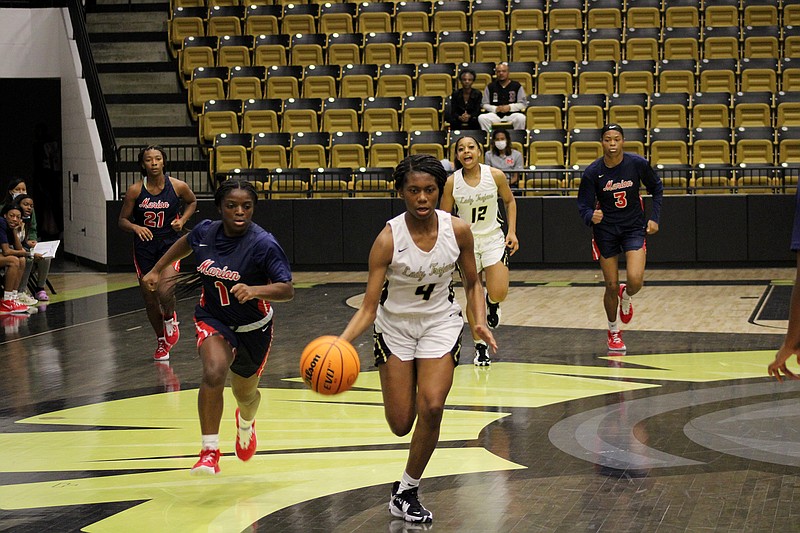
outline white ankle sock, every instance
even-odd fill
[[[8,300],[12,300],[13,298],[13,293],[10,291],[4,291],[3,296],[3,300],[7,301]]]
[[[239,416],[238,427],[241,431],[245,431],[245,432],[249,431],[253,424],[254,420],[245,420],[240,414]]]
[[[632,297],[628,294],[627,289],[627,285],[626,287],[622,293],[622,298],[626,300],[628,300]]]
[[[419,486],[420,479],[415,479],[410,476],[405,472],[404,472],[402,477],[400,481],[400,485],[397,492],[402,492],[406,490],[412,489]]]
[[[618,332],[619,330],[619,326],[617,321],[612,321],[614,322],[609,321],[608,323],[608,327],[609,331],[614,332]]]
[[[202,435],[202,447],[204,450],[208,449],[215,450],[219,449],[219,434],[214,434],[212,435]]]

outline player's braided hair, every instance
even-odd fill
[[[168,160],[166,152],[164,148],[159,145],[152,144],[147,146],[140,151],[138,155],[138,163],[141,176],[146,176],[146,171],[144,167],[144,156],[147,151],[152,150],[156,150],[160,152],[162,156],[163,162],[165,166]]]
[[[222,202],[227,195],[233,190],[240,189],[247,191],[252,198],[254,204],[257,202],[258,194],[253,184],[241,177],[232,177],[222,182],[215,192],[214,197],[214,202],[217,207],[221,207]]]
[[[414,172],[428,173],[434,177],[438,187],[440,195],[443,192],[447,177],[447,173],[439,160],[428,154],[416,154],[407,157],[401,161],[399,165],[395,168],[392,178],[395,183],[395,187],[398,191],[402,189],[405,183],[407,175]]]

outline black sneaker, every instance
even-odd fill
[[[490,329],[495,329],[499,325],[501,314],[500,307],[500,303],[491,303],[489,299],[487,293],[486,298],[487,318],[487,324]]]
[[[428,523],[432,522],[432,513],[422,506],[418,499],[418,486],[402,492],[398,492],[400,484],[397,480],[393,485],[389,507],[390,513],[394,516],[409,522],[422,523]]]
[[[475,343],[475,350],[474,365],[479,366],[491,366],[491,359],[488,353],[488,346],[483,343]]]

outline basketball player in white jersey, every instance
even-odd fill
[[[486,283],[487,324],[494,330],[500,323],[500,303],[506,299],[509,286],[508,257],[518,251],[519,245],[516,235],[516,204],[506,176],[502,171],[479,163],[481,154],[480,144],[473,137],[463,136],[456,143],[456,157],[459,168],[447,180],[439,209],[450,212],[455,208],[455,213],[469,223],[473,235],[477,270],[485,273]],[[487,347],[475,330],[473,317],[468,307],[467,315],[475,345],[474,365],[489,366],[491,362]],[[504,236],[498,209],[498,197],[503,200],[508,221],[508,232]]]
[[[375,240],[369,256],[369,274],[363,302],[340,337],[352,342],[374,323],[374,355],[379,372],[387,422],[395,435],[404,436],[414,427],[406,468],[401,480],[394,483],[389,506],[392,515],[410,522],[425,523],[432,521],[432,514],[419,502],[417,493],[420,479],[438,442],[445,401],[453,382],[454,370],[459,358],[463,320],[453,289],[453,274],[458,264],[467,296],[467,305],[473,316],[482,318],[473,326],[481,339],[496,351],[496,343],[485,321],[483,289],[476,269],[472,235],[466,222],[436,208],[446,180],[446,173],[441,163],[430,155],[419,154],[405,158],[394,171],[395,186],[406,207],[406,212],[390,220]]]

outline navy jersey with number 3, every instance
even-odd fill
[[[646,223],[640,196],[640,183],[644,185],[653,198],[653,204],[651,218],[655,223],[659,222],[663,193],[663,185],[647,160],[636,154],[624,152],[622,161],[616,167],[608,168],[601,157],[588,166],[582,175],[578,196],[578,205],[581,216],[586,224],[590,226],[594,209],[601,209],[603,213],[602,225],[612,225],[622,227],[644,227]]]
[[[203,291],[199,306],[216,318],[230,326],[243,326],[260,320],[270,312],[270,303],[255,298],[241,305],[229,290],[238,283],[255,286],[292,281],[290,266],[285,254],[273,235],[252,222],[243,236],[229,237],[225,235],[221,221],[203,220],[188,234],[188,241],[197,260],[197,270],[201,276]]]

